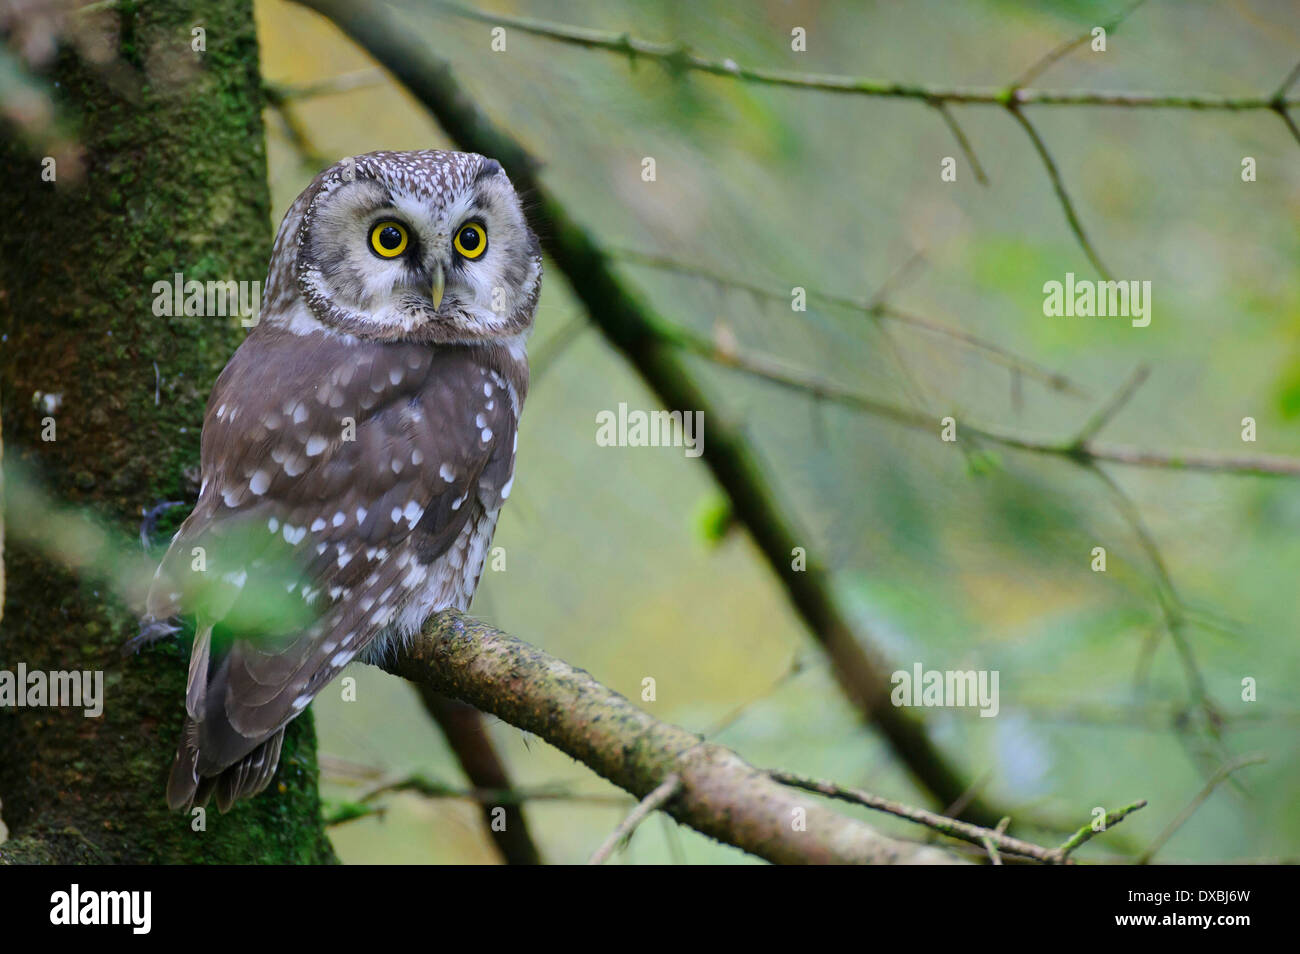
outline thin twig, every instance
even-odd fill
[[[1066,189],[1058,167],[1048,148],[1034,126],[1015,103],[1006,106],[1010,113],[1025,131],[1045,168],[1058,199],[1065,213],[1068,225],[1087,256],[1100,275],[1107,280],[1111,279],[1109,271],[1102,262],[1098,253],[1086,233],[1073,203]]]
[[[603,864],[620,844],[628,839],[643,820],[675,796],[682,786],[680,776],[671,773],[664,781],[639,802],[629,814],[592,855],[588,862],[589,866]]]
[[[1202,789],[1160,834],[1137,860],[1136,864],[1147,864],[1180,828],[1209,797],[1218,786],[1235,772],[1242,768],[1267,762],[1267,757],[1262,755],[1250,755],[1235,759],[1223,765],[1206,784]]]
[[[983,186],[989,186],[989,181],[976,155],[972,144],[947,103],[943,101],[934,101],[931,105],[938,112],[952,134],[966,158],[978,183]]]
[[[1089,419],[1074,438],[1072,444],[1083,447],[1104,428],[1120,411],[1129,401],[1137,390],[1146,380],[1149,375],[1149,368],[1145,365],[1139,365],[1112,398],[1098,409]]]
[[[901,310],[884,302],[881,296],[884,288],[871,299],[864,301],[811,289],[807,289],[808,300],[912,326],[947,337],[982,352],[995,363],[1017,370],[1055,390],[1081,397],[1088,395],[1084,389],[1064,375],[1044,367],[964,330]],[[667,257],[621,248],[609,250],[616,258],[645,267],[695,277],[722,286],[744,291],[758,298],[789,305],[790,295],[788,291],[776,291]]]
[[[937,832],[987,848],[991,844],[1004,852],[1034,859],[1047,864],[1067,863],[1069,854],[1078,844],[1070,845],[1079,837],[1078,833],[1058,849],[1050,849],[1005,834],[1003,821],[995,828],[985,828],[878,796],[871,793],[830,782],[801,776],[790,772],[777,770],[768,772],[773,779],[783,784],[824,795],[831,798],[858,804],[921,824]],[[1107,826],[1144,806],[1147,802],[1141,801],[1107,818]]]
[[[662,62],[674,71],[693,71],[759,84],[885,98],[1006,107],[1010,104],[1056,106],[1087,106],[1242,111],[1273,109],[1276,97],[1226,95],[1210,93],[1166,93],[1082,90],[1017,89],[1000,87],[946,86],[908,83],[840,75],[817,74],[744,67],[729,59],[713,60],[693,54],[684,44],[651,42],[620,33],[556,24],[541,20],[490,13],[451,3],[437,2],[431,5],[461,17],[512,29],[568,44]],[[1300,106],[1300,99],[1283,99],[1284,106]]]
[[[1091,823],[1083,826],[1056,850],[1061,862],[1067,860],[1072,853],[1097,835],[1105,832],[1131,814],[1149,804],[1146,800],[1140,800],[1114,812],[1106,813],[1101,829],[1095,829]]]
[[[1080,464],[1108,462],[1137,467],[1214,472],[1238,475],[1300,477],[1300,459],[1276,455],[1224,455],[1194,452],[1166,452],[1088,441],[1081,445],[1068,441],[1043,440],[996,432],[967,422],[965,432],[978,440],[1029,453],[1064,458]],[[913,429],[933,432],[937,425],[932,415],[863,395],[839,385],[787,367],[773,359],[758,355],[745,355],[731,349],[721,350],[709,339],[682,328],[656,327],[653,332],[676,346],[711,361],[815,398],[849,407]]]
[[[1047,69],[1063,59],[1076,49],[1089,41],[1092,36],[1092,29],[1058,45],[1032,64],[1013,84],[1014,88],[1021,88],[1032,82]],[[1144,4],[1146,0],[1137,0],[1109,22],[1101,26],[1107,34],[1113,33],[1128,17]]]

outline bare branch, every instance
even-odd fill
[[[1166,452],[1087,441],[1081,444],[1068,440],[1042,440],[997,432],[966,422],[965,432],[982,441],[1029,453],[1064,458],[1080,464],[1108,462],[1137,467],[1214,472],[1234,475],[1300,477],[1300,460],[1279,455],[1225,455],[1195,452]],[[761,355],[744,355],[737,351],[719,349],[711,340],[681,328],[666,329],[659,327],[655,332],[671,343],[720,365],[730,367],[794,391],[864,412],[913,429],[933,432],[937,424],[932,415],[861,394],[805,372],[788,368],[775,360]]]
[[[978,183],[983,186],[989,186],[989,181],[968,137],[946,102],[942,101],[935,101],[931,104],[941,116],[971,166],[974,175]]]
[[[1026,132],[1036,152],[1042,161],[1058,199],[1065,213],[1068,225],[1087,256],[1100,275],[1108,281],[1111,277],[1095,248],[1085,232],[1073,203],[1066,189],[1058,168],[1045,143],[1033,125],[1014,102],[1007,107],[1010,113]]]
[[[650,716],[585,673],[479,621],[448,610],[433,617],[411,647],[384,668],[423,686],[457,698],[542,738],[641,800],[675,774],[680,780],[680,792],[663,807],[673,818],[707,835],[776,863],[953,863],[956,857],[940,850],[887,838],[860,822],[834,813],[812,800],[792,797],[789,791],[727,749]]]
[[[1115,812],[1107,813],[1101,829],[1094,829],[1091,824],[1082,826],[1075,834],[1058,848],[1056,852],[1062,862],[1068,859],[1069,855],[1098,834],[1108,831],[1112,827],[1134,812],[1144,807],[1149,803],[1145,800],[1140,800]]]
[[[1180,813],[1169,824],[1137,860],[1138,865],[1149,863],[1163,846],[1209,797],[1218,786],[1235,772],[1242,768],[1267,762],[1267,757],[1259,754],[1237,758],[1223,765]]]
[[[1149,367],[1140,364],[1112,398],[1095,412],[1080,430],[1071,443],[1075,446],[1084,446],[1094,437],[1119,413],[1149,376]]]
[[[675,774],[670,774],[663,782],[638,803],[631,813],[626,817],[589,859],[588,865],[602,865],[618,846],[628,840],[643,820],[678,794],[682,787],[681,778]]]
[[[1175,108],[1205,110],[1245,111],[1274,109],[1276,97],[1252,96],[1228,96],[1210,93],[1169,93],[1075,90],[1038,90],[1009,88],[948,86],[906,83],[849,76],[805,73],[744,67],[731,60],[713,60],[693,54],[683,44],[655,43],[624,34],[558,24],[535,19],[497,14],[437,1],[430,5],[464,18],[506,27],[572,45],[616,53],[627,57],[660,61],[674,71],[694,71],[758,84],[873,97],[917,100],[929,103],[988,105],[1098,106],[1132,108]],[[1300,99],[1283,99],[1283,106],[1300,106]]]
[[[418,687],[426,710],[440,728],[470,783],[477,790],[509,790],[513,788],[507,769],[498,754],[479,713],[471,707],[424,687]],[[518,803],[497,804],[482,802],[481,807],[483,828],[507,865],[536,865],[542,863],[540,853],[530,834],[526,819]],[[494,825],[497,808],[503,813],[502,825]]]
[[[807,300],[922,329],[927,332],[943,336],[984,353],[987,358],[995,363],[1019,371],[1052,389],[1075,396],[1088,396],[1084,389],[1064,375],[1046,368],[989,341],[962,329],[904,311],[888,304],[883,297],[883,287],[868,301],[807,289]],[[722,286],[741,290],[760,298],[789,306],[790,293],[767,288],[663,256],[619,248],[609,251],[617,258],[636,265],[695,277]]]
[[[1070,40],[1067,40],[1051,50],[1036,61],[1014,82],[1013,87],[1017,89],[1028,85],[1050,67],[1063,59],[1076,49],[1086,44],[1091,39],[1092,31],[1090,29]],[[1137,0],[1109,22],[1102,26],[1107,33],[1112,33],[1133,13],[1144,4],[1146,0]]]
[[[1048,864],[1061,864],[1067,861],[1069,853],[1093,836],[1082,837],[1083,830],[1091,831],[1091,826],[1085,826],[1058,849],[1049,849],[1005,834],[1005,828],[1009,821],[1005,816],[994,828],[985,828],[956,820],[936,813],[916,808],[860,790],[783,771],[772,771],[770,776],[783,784],[864,806],[913,821],[946,835],[984,847],[996,857],[993,847],[1005,852],[1033,859]],[[1107,817],[1107,827],[1134,811],[1146,805],[1146,801],[1141,801]]]

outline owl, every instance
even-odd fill
[[[197,505],[176,534],[153,579],[138,641],[147,642],[179,631],[183,617],[195,624],[182,735],[166,789],[173,809],[215,800],[221,811],[265,788],[276,772],[285,727],[354,657],[373,662],[397,650],[436,610],[469,608],[501,508],[511,492],[519,415],[529,382],[525,348],[540,293],[542,255],[510,182],[497,161],[471,153],[373,152],[342,161],[319,174],[288,210],[275,238],[260,318],[219,376],[208,402],[201,439],[201,487]]]

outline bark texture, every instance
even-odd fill
[[[7,457],[35,470],[52,496],[93,511],[126,534],[137,535],[142,510],[162,501],[181,501],[157,530],[164,542],[195,498],[201,417],[210,385],[244,333],[237,317],[155,317],[153,284],[179,273],[200,281],[263,281],[271,241],[258,55],[251,0],[151,0],[96,13],[119,56],[108,66],[90,66],[71,51],[61,53],[51,77],[86,149],[84,182],[41,181],[41,159],[11,140],[0,147],[5,189],[0,191],[0,332],[4,333],[0,392]],[[0,797],[11,840],[0,846],[0,862],[325,862],[334,856],[320,823],[314,733],[309,714],[290,725],[277,779],[265,796],[241,803],[225,817],[210,809],[204,831],[194,831],[191,817],[167,811],[162,793],[183,717],[187,649],[171,639],[122,662],[117,648],[137,630],[133,610],[86,578],[75,577],[15,539],[10,512],[0,669],[105,670],[105,710],[99,719],[61,708],[0,708]],[[45,417],[54,417],[56,440],[41,439]],[[58,396],[53,414],[36,393]],[[203,52],[194,50],[195,29],[202,29]]]

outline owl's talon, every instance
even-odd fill
[[[163,501],[144,511],[142,515],[142,521],[140,527],[140,537],[142,545],[147,554],[150,549],[152,536],[162,515],[171,508],[182,505],[183,501]]]
[[[152,644],[175,634],[183,629],[178,619],[174,617],[166,620],[143,619],[140,623],[140,632],[135,636],[127,640],[122,647],[122,657],[137,654],[142,649]]]

